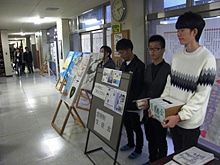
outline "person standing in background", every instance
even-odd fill
[[[161,97],[169,96],[173,98],[177,99],[185,103],[182,107],[178,114],[166,117],[162,123],[161,123],[164,128],[170,128],[171,136],[173,141],[174,147],[174,152],[193,146],[197,145],[200,134],[200,126],[204,121],[207,109],[207,105],[209,100],[210,93],[215,79],[216,71],[216,61],[214,55],[207,49],[199,44],[199,40],[203,30],[205,26],[205,22],[201,16],[197,13],[190,12],[186,12],[178,18],[176,24],[177,34],[180,44],[184,45],[184,49],[174,54],[172,59],[171,72],[170,76],[168,76],[167,82],[165,88]]]
[[[142,92],[139,98],[144,100],[137,104],[138,105],[138,109],[143,109],[144,111],[144,116],[143,121],[145,130],[146,138],[148,142],[149,159],[150,160],[142,165],[148,165],[155,161],[167,156],[167,143],[166,138],[167,132],[167,128],[163,128],[160,122],[157,120],[153,118],[148,118],[148,113],[149,103],[148,105],[149,99],[143,99],[145,98],[149,98],[151,99],[160,97],[165,87],[168,74],[170,74],[170,65],[163,60],[163,55],[165,51],[165,40],[162,36],[158,35],[154,35],[150,37],[148,44],[148,48],[149,54],[152,60],[152,63],[147,66],[145,70],[144,77],[144,83]]]
[[[24,62],[25,60],[29,73],[33,73],[34,72],[33,69],[33,65],[32,67],[33,60],[32,53],[27,46],[26,48],[25,46],[25,52],[23,54]]]
[[[102,59],[101,63],[98,64],[98,67],[105,68],[115,69],[115,64],[111,57],[112,51],[110,47],[104,45],[104,47],[103,45],[100,49],[100,53],[104,53],[103,60]]]
[[[118,41],[116,45],[116,49],[120,55],[124,60],[120,68],[120,70],[125,72],[132,73],[132,77],[130,89],[127,101],[127,103],[123,118],[123,120],[127,135],[127,144],[121,147],[120,150],[122,151],[126,151],[131,150],[134,148],[136,149],[127,157],[130,159],[135,159],[139,157],[141,155],[143,146],[143,132],[141,127],[140,116],[140,112],[137,107],[135,102],[138,98],[140,96],[143,85],[143,81],[145,65],[134,53],[133,55],[133,43],[128,39],[122,39]],[[134,131],[136,134],[136,143],[135,145],[134,138]]]
[[[21,69],[22,73],[25,73],[25,63],[24,59],[23,55],[24,57],[23,52],[23,47],[21,46],[19,47],[20,51],[20,52],[22,56],[22,68]]]

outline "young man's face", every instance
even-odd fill
[[[162,48],[160,44],[160,42],[154,41],[156,42],[151,42],[150,41],[148,50],[152,60],[155,61],[161,60],[163,58],[163,54],[165,50],[165,48]]]
[[[195,37],[197,33],[197,30],[196,29],[192,30],[188,28],[182,28],[184,29],[179,29],[177,30],[177,34],[179,41],[181,45],[187,45],[191,43],[195,42]]]
[[[130,61],[131,54],[131,50],[129,49],[125,50],[119,50],[118,53],[120,54],[121,58],[122,58],[127,61]]]

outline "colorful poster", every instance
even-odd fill
[[[114,117],[111,115],[99,109],[96,109],[96,113],[94,126],[94,130],[102,136],[108,140],[110,140],[112,132],[112,129]]]
[[[70,51],[67,56],[63,67],[64,71],[63,70],[60,74],[60,76],[66,80],[67,80],[69,76],[71,71],[72,71],[73,68],[77,58],[82,55],[82,52],[76,52]]]
[[[90,54],[84,54],[74,59],[74,67],[70,70],[69,74],[70,74],[65,87],[62,93],[62,100],[69,104],[73,106],[75,102],[78,95],[78,92],[80,87],[82,83],[82,80],[84,76],[87,69]]]

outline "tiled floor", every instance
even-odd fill
[[[71,117],[68,121],[67,125],[62,136],[57,133],[51,125],[52,119],[59,102],[61,95],[55,88],[55,77],[49,76],[43,77],[36,72],[32,74],[25,74],[20,77],[15,76],[11,77],[0,77],[0,165],[91,165],[93,164],[84,153],[87,134],[88,130],[81,127],[73,121]],[[140,165],[147,161],[148,157],[147,144],[146,140],[143,153],[137,160],[129,160],[127,157],[130,152],[118,152],[118,162],[123,165]],[[96,135],[91,134],[88,150],[95,148],[102,147],[110,154],[114,157],[116,153],[95,136]],[[113,164],[113,160],[101,150],[88,155],[98,164]],[[63,104],[56,119],[56,125],[61,126],[67,113],[67,109]],[[79,113],[85,123],[88,116],[88,111],[78,110]],[[125,144],[126,135],[124,129],[122,130],[121,145]],[[169,153],[173,153],[171,138],[167,138],[169,145]]]

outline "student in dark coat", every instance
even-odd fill
[[[34,72],[33,69],[33,65],[32,67],[33,60],[32,53],[27,46],[26,48],[25,46],[25,52],[23,54],[24,62],[25,60],[29,73],[33,73]]]
[[[152,60],[152,63],[151,63],[146,67],[144,75],[144,83],[142,93],[140,97],[141,98],[159,98],[162,93],[166,84],[167,78],[170,72],[170,65],[163,60],[163,55],[165,51],[165,40],[162,36],[158,35],[154,35],[150,37],[148,46],[149,46],[148,50],[150,56]],[[161,123],[155,119],[153,118],[148,118],[148,111],[147,111],[149,107],[148,103],[148,99],[145,99],[141,105],[140,102],[138,108],[140,109],[144,109],[145,114],[144,117],[144,126],[145,130],[146,138],[148,142],[149,157],[149,161],[148,161],[142,165],[148,165],[153,162],[163,157],[167,156],[167,143],[166,139],[167,129],[162,127]]]
[[[145,65],[134,53],[133,55],[133,46],[132,42],[128,39],[122,39],[118,41],[116,45],[116,49],[120,55],[124,60],[124,61],[121,66],[120,70],[126,72],[133,73],[132,77],[130,89],[124,116],[124,119],[123,119],[127,135],[127,140],[128,140],[127,144],[121,147],[120,149],[121,151],[125,151],[134,149],[134,151],[127,157],[130,159],[135,159],[139,157],[141,155],[143,146],[143,132],[141,127],[140,116],[140,112],[138,109],[134,100],[137,100],[141,93],[142,88],[143,84],[143,77],[144,73]],[[136,136],[136,142],[134,136],[134,135],[134,131]]]

